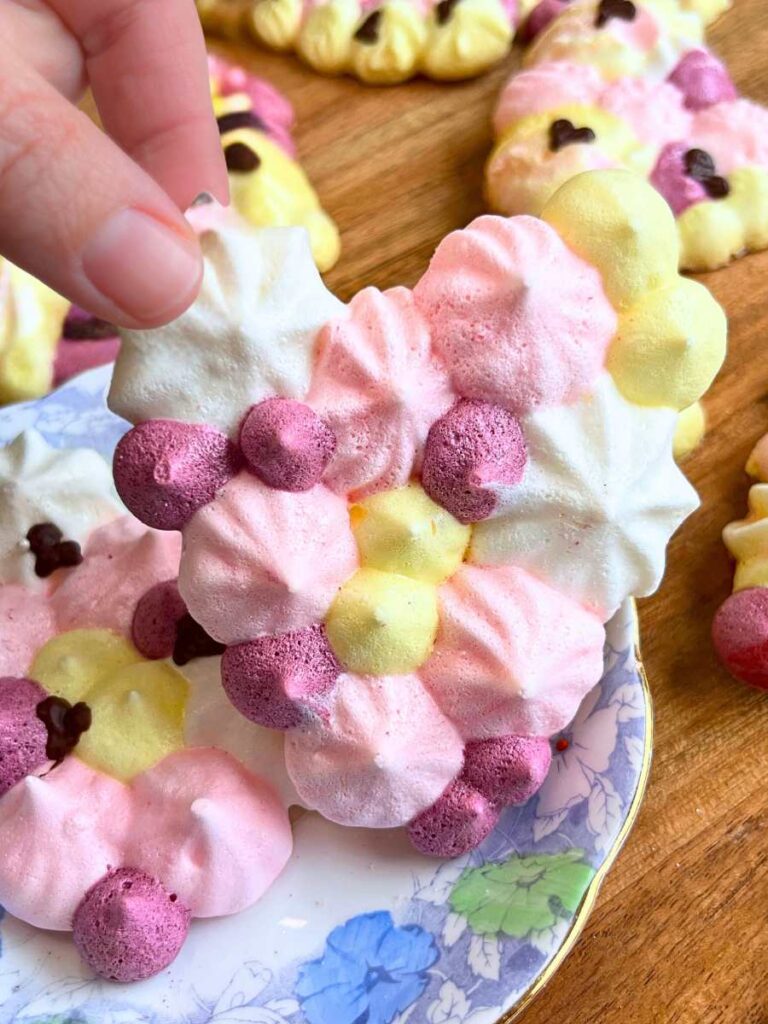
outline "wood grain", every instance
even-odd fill
[[[768,256],[763,253],[704,278],[730,316],[730,357],[707,401],[710,429],[705,443],[684,466],[702,497],[702,508],[682,529],[669,550],[669,571],[661,592],[641,605],[643,647],[656,709],[655,759],[649,791],[634,832],[607,881],[579,944],[553,981],[523,1017],[525,1024],[626,1024],[628,1016],[634,1024],[768,1024],[768,697],[734,683],[715,663],[709,637],[711,616],[730,588],[731,570],[719,537],[723,525],[744,512],[747,486],[742,466],[753,443],[768,427]],[[519,55],[478,81],[452,86],[419,81],[390,90],[374,90],[350,80],[321,79],[291,58],[264,53],[246,45],[227,45],[222,51],[268,77],[287,92],[296,106],[300,154],[326,206],[340,225],[344,248],[340,263],[326,278],[344,300],[365,285],[414,284],[440,238],[482,212],[482,167],[490,145],[489,119],[495,95]],[[735,8],[711,30],[711,43],[728,62],[739,87],[750,96],[768,104],[768,11],[765,0],[735,0]]]

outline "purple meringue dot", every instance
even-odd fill
[[[316,625],[304,629],[283,634],[266,636],[226,649],[222,661],[222,683],[230,701],[243,716],[256,723],[271,728],[286,730],[300,726],[307,713],[319,709],[323,698],[334,685],[341,670],[331,649],[323,626]]]
[[[132,621],[132,637],[134,645],[142,656],[152,661],[172,657],[177,635],[177,628],[180,621],[187,612],[186,605],[179,592],[176,579],[159,583],[146,591],[137,604]]]
[[[680,216],[689,207],[707,199],[708,195],[704,184],[688,173],[687,155],[690,151],[687,145],[681,142],[673,142],[664,146],[650,177],[651,184],[662,194],[676,216]]]
[[[123,867],[111,870],[88,890],[75,911],[73,922],[73,940],[84,962],[99,975],[110,980],[124,983],[145,980],[162,971],[176,958],[188,934],[191,916],[190,911],[155,878],[137,869]]]
[[[135,427],[121,439],[116,449],[113,466],[115,482],[120,496],[134,515],[149,526],[164,530],[180,530],[197,510],[212,500],[220,489],[240,470],[242,463],[238,449],[223,433],[206,425],[182,423],[170,420],[152,420]]]
[[[243,422],[240,434],[240,447],[248,467],[267,485],[275,489],[296,492],[307,491],[319,482],[335,450],[336,440],[332,431],[310,407],[298,401],[282,398],[269,398],[252,407]]]
[[[550,767],[552,756],[549,738],[511,735],[483,740],[469,742],[465,749],[465,763],[461,778],[466,783],[483,794],[490,802],[500,807],[524,803],[542,786]]]
[[[694,49],[685,54],[668,77],[669,81],[683,93],[685,105],[689,110],[700,111],[721,102],[735,100],[738,96],[737,90],[724,64],[711,53],[702,49]]]
[[[46,698],[46,691],[36,683],[25,678],[3,677],[0,681],[0,797],[48,761],[46,754],[47,730],[36,714],[37,704]]]
[[[422,485],[431,498],[441,505],[463,524],[477,522],[489,517],[495,509],[498,499],[492,488],[498,485],[516,485],[522,480],[527,459],[525,440],[517,419],[508,411],[497,405],[476,400],[462,399],[430,427],[425,447],[422,468]]]
[[[409,824],[407,829],[410,841],[418,851],[429,856],[445,858],[455,858],[478,847],[495,827],[499,817],[498,809],[482,794],[461,780],[455,780],[436,802],[419,815]]]

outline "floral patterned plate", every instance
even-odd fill
[[[147,982],[127,987],[93,979],[82,967],[68,935],[37,931],[6,915],[0,922],[0,1024],[402,1024],[492,1024],[512,1021],[553,973],[576,940],[603,879],[631,826],[642,798],[650,762],[652,723],[647,685],[636,652],[636,617],[633,605],[626,605],[609,624],[604,677],[583,703],[571,727],[555,740],[553,766],[541,791],[524,806],[509,809],[480,849],[453,862],[432,861],[413,852],[403,833],[345,829],[306,813],[295,822],[295,853],[284,874],[256,908],[232,918],[195,922],[188,942],[170,970]],[[108,456],[127,425],[109,413],[103,403],[110,370],[105,367],[80,376],[43,400],[0,410],[0,444],[33,425],[57,447],[93,446]]]

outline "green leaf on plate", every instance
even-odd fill
[[[472,930],[478,934],[494,934],[502,932],[509,936],[522,939],[531,932],[553,927],[560,918],[573,916],[595,872],[583,859],[584,850],[573,849],[563,853],[522,856],[515,856],[502,863],[491,863],[464,871],[454,887],[450,899],[452,910],[466,917]]]

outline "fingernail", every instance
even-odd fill
[[[93,286],[103,295],[131,317],[142,322],[160,321],[191,302],[198,288],[202,270],[202,259],[197,239],[185,236],[140,210],[128,208],[113,214],[87,243],[82,253],[83,270]]]

